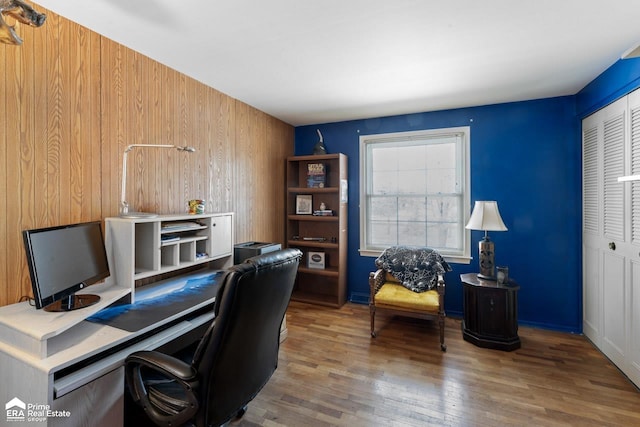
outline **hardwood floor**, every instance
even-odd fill
[[[445,340],[448,352],[440,352],[435,322],[376,315],[378,338],[370,338],[368,306],[348,304],[340,310],[292,302],[287,315],[288,337],[281,346],[279,367],[267,385],[250,404],[244,418],[231,424],[237,426],[552,426],[640,426],[640,391],[583,336],[519,327],[522,349],[508,352],[478,348],[462,339],[460,319],[447,318]]]

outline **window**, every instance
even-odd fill
[[[469,192],[469,151],[470,127],[462,127],[387,134],[360,136],[360,174],[361,178],[360,199],[360,254],[376,256],[387,247],[394,245],[413,245],[428,246],[437,250],[452,262],[470,262],[470,232],[465,229],[465,221],[469,216],[470,197]]]

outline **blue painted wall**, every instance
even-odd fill
[[[632,59],[618,62],[574,96],[486,106],[297,127],[295,134],[295,151],[297,155],[309,155],[318,139],[316,129],[321,129],[328,153],[342,152],[348,156],[349,195],[348,296],[354,302],[366,303],[368,296],[368,274],[373,268],[374,258],[359,256],[359,135],[459,126],[471,126],[471,203],[477,200],[497,200],[508,231],[490,233],[496,247],[496,264],[509,266],[511,275],[521,286],[519,294],[519,320],[521,324],[572,332],[582,332],[581,203],[581,157],[580,122],[583,117],[640,85],[640,60]],[[453,272],[447,274],[446,308],[449,315],[462,316],[462,289],[459,277],[461,273],[477,271],[477,244],[483,233],[475,230],[472,234],[472,264],[453,264]]]
[[[634,59],[619,60],[581,90],[576,96],[576,109],[579,117],[583,118],[615,100],[640,87],[640,58],[632,58]]]

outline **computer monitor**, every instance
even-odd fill
[[[35,301],[36,309],[43,308],[47,311],[69,311],[89,306],[99,302],[99,295],[84,294],[76,295],[77,291],[107,278],[110,274],[100,221],[59,226],[22,231]]]

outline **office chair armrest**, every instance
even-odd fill
[[[197,371],[188,364],[177,358],[155,351],[138,351],[128,356],[125,361],[125,376],[128,387],[134,401],[140,404],[148,415],[156,424],[165,425],[181,425],[192,418],[197,412],[199,405],[195,391],[198,387]],[[168,394],[162,391],[170,382],[182,390],[179,398],[172,392]],[[155,375],[146,371],[152,371]],[[159,380],[158,376],[164,378]]]
[[[127,365],[132,364],[139,364],[155,370],[168,377],[187,382],[195,380],[197,372],[188,364],[179,359],[160,352],[152,351],[137,351],[128,356],[125,362]]]

